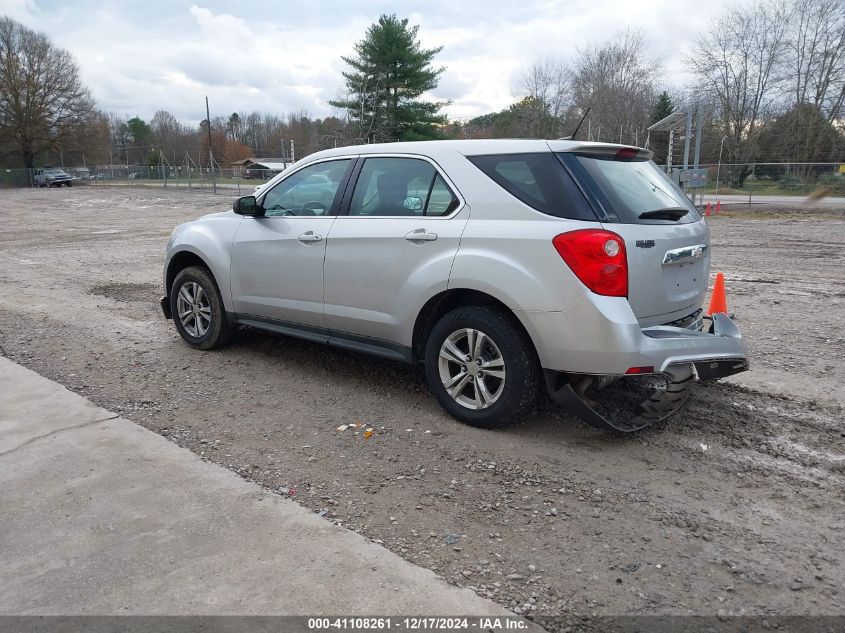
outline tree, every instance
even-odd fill
[[[386,142],[401,140],[419,140],[439,137],[438,126],[446,124],[446,118],[438,112],[446,104],[419,100],[420,96],[436,87],[443,68],[435,69],[431,65],[434,58],[443,48],[422,49],[418,40],[418,26],[409,27],[407,19],[399,19],[394,15],[382,15],[377,22],[368,28],[365,38],[355,45],[356,57],[341,57],[352,68],[344,74],[348,98],[330,101],[332,106],[346,110],[352,128],[357,132],[358,140]]]
[[[758,140],[760,162],[800,162],[831,163],[840,161],[845,153],[845,135],[824,117],[816,106],[810,103],[795,105],[791,110],[762,127]],[[811,134],[814,140],[812,147],[807,147],[804,143]]]
[[[793,12],[791,16],[787,42],[786,65],[793,79],[792,91],[794,104],[812,103],[831,122],[842,117],[845,98],[845,4],[840,0],[793,0]]]
[[[241,131],[241,120],[239,115],[237,112],[233,112],[229,117],[226,127],[227,134],[234,140],[241,141],[242,136]]]
[[[668,92],[664,90],[658,97],[653,108],[649,124],[653,124],[663,119],[671,114],[675,111],[675,106]],[[666,159],[668,152],[668,134],[664,133],[659,133],[650,135],[650,148],[654,153],[654,160],[662,164]]]
[[[675,108],[671,98],[665,89],[659,96],[654,106],[650,122],[653,124],[665,118],[674,112]]]
[[[751,5],[731,8],[714,20],[696,40],[692,53],[686,60],[686,65],[700,83],[700,96],[703,100],[714,99],[723,133],[730,142],[725,143],[726,162],[746,163],[753,159],[757,150],[757,139],[764,116],[771,113],[776,101],[775,85],[779,68],[783,61],[785,48],[785,36],[788,19],[780,5],[756,3]],[[734,186],[741,186],[751,169],[738,170],[732,177]]]
[[[224,167],[236,161],[246,158],[254,158],[251,149],[229,136],[227,128],[228,120],[218,117],[211,122],[211,149],[215,164]],[[200,124],[199,131],[201,156],[204,158],[205,164],[208,164],[209,149],[208,144],[207,123],[204,119]]]
[[[138,115],[127,121],[126,125],[132,141],[133,142],[139,145],[146,143],[150,138],[152,134],[152,131],[149,125],[142,119]]]
[[[54,46],[44,34],[33,31],[10,18],[0,17],[0,140],[0,148],[7,148],[6,154],[16,154],[27,168],[33,168],[38,154],[60,147],[62,136],[72,135],[86,124],[94,114],[94,104],[87,89],[81,82],[77,65],[70,53]]]
[[[516,136],[534,138],[560,138],[563,119],[571,100],[571,72],[561,61],[548,58],[534,63],[522,77],[522,92],[527,96],[519,102],[523,106],[518,113],[523,129]]]
[[[124,142],[123,151],[133,164],[140,164],[145,163],[149,164],[152,135],[152,131],[149,125],[142,119],[138,115],[125,122],[126,132],[124,136]]]
[[[790,119],[801,134],[788,134],[798,151],[793,153],[796,160],[803,162],[814,160],[819,146],[830,132],[829,125],[841,119],[845,102],[845,3],[841,0],[793,0],[787,33],[783,75],[789,83],[787,91],[791,99]]]
[[[637,31],[621,31],[613,34],[610,39],[578,50],[573,69],[573,99],[575,108],[582,112],[591,107],[588,122],[594,139],[618,142],[639,143],[645,135],[655,98],[655,87],[659,68],[657,62],[649,57],[645,33]]]

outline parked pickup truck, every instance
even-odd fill
[[[43,187],[60,186],[65,185],[69,187],[73,185],[73,178],[62,169],[53,167],[44,167],[36,170],[34,177],[34,183],[36,187]]]

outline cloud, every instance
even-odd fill
[[[282,114],[303,109],[319,117],[333,113],[328,101],[343,91],[342,56],[353,54],[353,47],[379,15],[396,11],[384,1],[288,3],[233,3],[220,0],[153,2],[78,0],[72,4],[54,0],[0,0],[0,12],[45,33],[76,56],[84,79],[102,109],[127,116],[150,118],[156,110],[166,109],[182,120],[197,122],[205,116],[204,96],[208,95],[214,115],[256,110]],[[446,112],[452,117],[465,118],[507,107],[518,92],[521,73],[533,62],[545,57],[572,58],[578,47],[606,38],[617,28],[643,28],[650,34],[653,52],[663,60],[667,82],[682,83],[685,77],[680,58],[699,27],[731,0],[714,0],[707,4],[689,0],[677,0],[668,11],[663,0],[527,0],[509,4],[470,0],[457,3],[438,0],[416,0],[409,22],[419,25],[421,44],[428,48],[444,46],[434,63],[445,68],[438,87],[426,98],[452,101]]]
[[[37,10],[35,0],[3,0],[0,3],[0,16],[5,16],[29,25],[31,25]]]

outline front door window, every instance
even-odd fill
[[[329,215],[338,192],[339,187],[350,164],[352,159],[344,159],[319,163],[305,167],[279,183],[265,195],[262,205],[265,209],[265,217],[282,216],[298,216],[312,217]]]

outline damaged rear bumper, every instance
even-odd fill
[[[658,371],[662,372],[674,365],[693,364],[700,380],[717,380],[749,369],[747,348],[737,325],[725,314],[717,313],[711,317],[709,326],[705,329],[691,329],[666,326],[656,326],[643,329],[642,333],[645,338],[641,348],[642,353],[654,361],[651,365]]]
[[[657,389],[637,407],[633,415],[622,419],[613,418],[596,409],[598,405],[587,392],[591,387],[600,386],[622,376],[618,374],[600,375],[585,375],[581,373],[568,373],[547,372],[546,377],[550,396],[557,403],[592,426],[611,432],[631,433],[653,425],[678,412],[687,403],[697,375],[700,380],[717,380],[749,369],[746,345],[736,324],[726,314],[715,314],[704,323],[705,327],[691,329],[668,326],[655,326],[642,329],[637,352],[639,368],[650,367],[653,374],[660,374],[665,380],[665,387]]]

